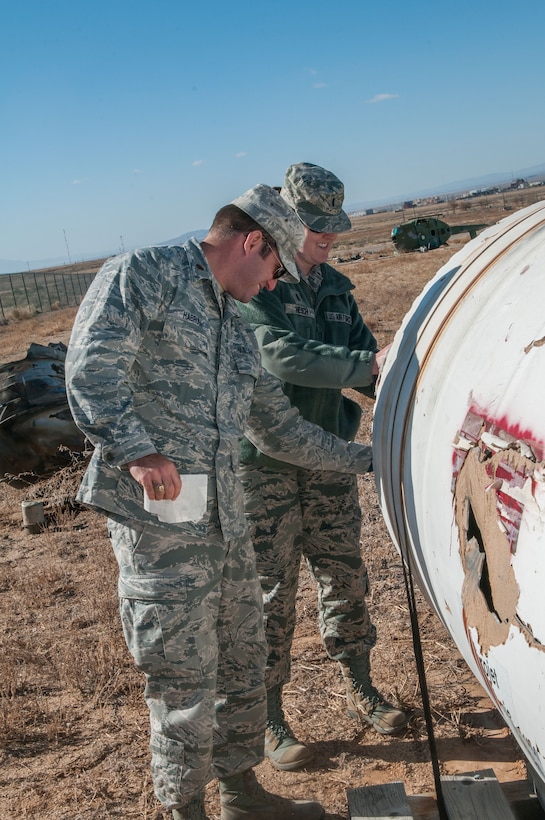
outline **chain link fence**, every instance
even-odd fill
[[[72,306],[79,306],[89,286],[95,277],[97,270],[93,269],[76,273],[72,272],[60,272],[56,270],[31,271],[27,273],[7,274],[0,275],[0,320],[6,322],[20,314],[27,313],[31,315]]]

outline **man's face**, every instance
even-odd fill
[[[225,289],[237,300],[244,303],[248,302],[264,288],[272,291],[276,287],[278,275],[282,275],[284,270],[279,259],[277,251],[266,244],[261,235],[255,243],[250,233],[244,244],[244,252],[241,256],[236,272],[230,277],[229,285]],[[262,254],[266,246],[270,249],[265,258]]]

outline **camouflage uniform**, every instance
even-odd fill
[[[241,478],[244,486],[247,515],[263,591],[266,631],[269,650],[266,679],[268,689],[290,680],[290,655],[295,619],[295,599],[301,555],[305,557],[318,585],[319,625],[325,648],[331,659],[341,660],[360,655],[375,644],[375,632],[364,600],[368,589],[368,575],[360,553],[361,516],[356,477],[298,468],[272,459],[246,440],[241,445]],[[361,408],[342,393],[342,388],[353,388],[369,396],[374,396],[373,354],[377,349],[375,338],[364,323],[351,292],[354,287],[348,278],[326,263],[313,268],[298,284],[281,283],[273,292],[262,292],[241,310],[256,332],[264,367],[281,380],[284,392],[304,417],[347,440],[354,438],[360,424]]]
[[[183,246],[150,248],[107,261],[89,290],[76,317],[66,363],[67,392],[74,418],[96,448],[77,499],[108,515],[110,536],[119,566],[119,591],[124,634],[136,665],[146,675],[146,696],[151,718],[152,767],[157,798],[168,808],[183,807],[214,776],[224,777],[249,769],[262,759],[265,716],[264,668],[266,659],[261,598],[252,547],[247,533],[242,488],[236,475],[243,432],[261,449],[290,462],[315,468],[364,473],[370,462],[370,449],[344,442],[304,421],[284,395],[277,381],[262,370],[257,344],[234,299],[221,290],[197,241],[191,240]],[[143,508],[143,490],[123,465],[156,451],[174,461],[180,473],[205,473],[208,477],[208,510],[199,521],[165,525]]]

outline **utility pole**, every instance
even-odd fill
[[[64,228],[63,231],[66,246],[68,257],[69,262],[70,266],[72,263],[69,248],[65,230]]]

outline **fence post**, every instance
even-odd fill
[[[57,280],[57,275],[58,274],[54,273],[54,283],[57,295],[57,299],[60,307],[62,304],[60,295]]]
[[[74,274],[69,274],[69,280],[72,291],[74,298],[74,305],[78,305],[74,284]]]
[[[47,280],[45,273],[43,273],[44,284],[46,292],[49,305],[49,310],[53,309],[52,308],[52,304],[51,297]]]
[[[38,301],[39,307],[40,312],[43,312],[43,308],[38,285],[35,272],[33,272],[34,283],[36,288],[36,293]]]
[[[65,274],[62,274],[62,279],[61,279],[64,291],[65,297],[66,306],[69,306],[69,300],[67,291],[66,286],[66,281]]]
[[[14,306],[14,308],[17,308],[17,301],[15,292],[14,288],[11,274],[9,274],[9,280],[13,298]]]
[[[26,285],[25,275],[26,274],[22,273],[21,277],[26,300],[28,309],[30,310],[31,309],[31,305]]]

